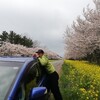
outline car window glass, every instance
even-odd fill
[[[25,80],[27,81],[25,81],[26,83],[25,82],[26,91],[25,89],[26,98],[29,97],[29,93],[31,90],[33,88],[38,86],[37,81],[37,80],[39,76],[39,72],[37,66],[38,68],[37,63],[34,63],[30,68],[28,72]]]
[[[39,65],[36,61],[36,63],[32,64],[31,68],[29,65],[29,69],[30,68],[26,74],[24,80],[23,78],[22,82],[19,87],[17,91],[16,96],[15,95],[16,100],[24,100],[24,99],[28,100],[30,91],[31,91],[31,89],[38,86],[38,82],[40,81],[41,77],[41,70]],[[23,86],[22,84],[23,82]]]
[[[18,67],[8,67],[10,66],[6,67],[2,66],[1,68],[0,66],[0,100],[4,100],[5,97],[11,86],[11,85],[13,82],[16,76],[18,71],[19,71]],[[10,81],[9,82],[9,80],[10,80]]]
[[[17,90],[16,94],[14,98],[14,100],[25,100],[25,87],[23,83],[22,83]]]

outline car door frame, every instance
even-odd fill
[[[19,72],[19,73],[14,83],[14,85],[11,90],[8,96],[7,100],[13,100],[15,96],[16,92],[19,87],[21,82],[23,81],[26,76],[26,74],[34,63],[36,64],[40,64],[39,63],[38,60],[30,60],[26,62],[25,62],[20,71]],[[37,87],[43,86],[42,85],[45,81],[46,77],[44,74],[39,82]],[[41,65],[39,65],[39,66],[40,66]]]

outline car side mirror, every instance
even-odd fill
[[[30,98],[32,100],[37,100],[37,99],[42,97],[43,96],[47,93],[47,88],[45,87],[35,87],[37,88],[33,88],[31,91]]]

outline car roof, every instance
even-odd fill
[[[16,62],[20,62],[24,63],[24,62],[34,59],[31,57],[0,57],[0,61],[5,61]]]

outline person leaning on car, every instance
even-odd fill
[[[53,93],[55,100],[62,100],[62,97],[59,89],[58,82],[59,76],[57,72],[55,70],[54,66],[49,62],[48,58],[44,55],[44,51],[41,49],[40,49],[36,52],[37,56],[37,57],[41,65],[42,67],[43,65],[43,67],[46,71],[46,72],[48,75],[48,82],[49,88],[50,88],[52,93]],[[36,55],[35,54],[35,56],[36,56]]]

